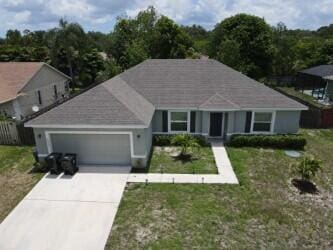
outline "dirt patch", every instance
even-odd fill
[[[319,194],[319,190],[318,190],[316,185],[313,183],[307,180],[297,179],[292,179],[291,183],[300,191],[300,194],[308,193],[311,194]]]

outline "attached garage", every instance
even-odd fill
[[[95,164],[122,165],[131,165],[131,159],[130,136],[129,134],[82,134],[54,133],[49,135],[50,141],[49,143],[52,145],[53,152],[72,153],[76,153],[78,157],[78,164]]]

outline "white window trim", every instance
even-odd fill
[[[190,133],[190,112],[192,111],[186,110],[168,110],[168,133],[180,134],[183,133]],[[171,113],[173,113],[174,112],[182,112],[187,113],[187,130],[185,131],[172,131],[171,128]],[[184,121],[178,121],[181,122],[186,122]]]
[[[252,111],[251,126],[250,133],[255,134],[270,134],[274,133],[275,125],[275,123],[276,111],[270,110],[271,111],[267,110],[268,111],[264,110],[266,111]],[[255,115],[257,113],[271,113],[272,115],[271,122],[270,131],[253,131]]]
[[[131,158],[146,158],[146,155],[136,155],[135,156],[134,151],[133,132],[129,131],[82,131],[45,131],[46,144],[47,146],[48,154],[52,153],[53,151],[53,147],[51,138],[51,134],[87,134],[106,135],[114,134],[121,135],[129,135],[130,145],[130,150]]]

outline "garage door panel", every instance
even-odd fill
[[[101,164],[124,165],[130,165],[130,144],[129,135],[107,134],[52,134],[51,139],[53,147],[53,152],[72,153],[76,153],[78,156],[78,160],[79,164]]]

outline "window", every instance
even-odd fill
[[[57,87],[56,85],[52,86],[54,87],[54,96],[56,100],[58,98],[58,94]]]
[[[253,119],[252,132],[270,132],[272,131],[272,127],[273,113],[271,112],[254,112]]]
[[[169,124],[171,133],[172,132],[187,132],[188,130],[188,112],[180,112],[176,111],[178,112],[170,112],[170,124]]]
[[[38,101],[41,106],[42,102],[41,92],[39,89],[37,92],[38,97]]]

